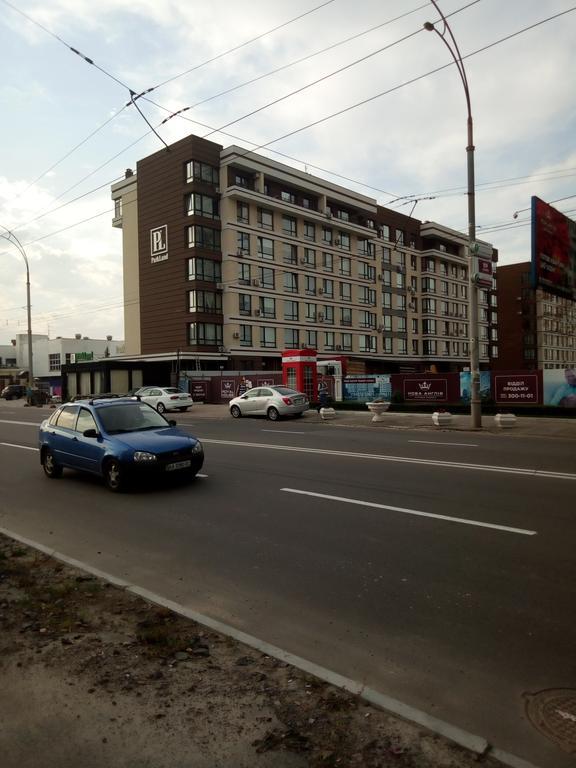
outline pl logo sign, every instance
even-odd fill
[[[150,230],[151,263],[154,264],[168,259],[168,248],[167,225],[164,225]]]

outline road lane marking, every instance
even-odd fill
[[[536,531],[506,526],[490,523],[485,523],[474,520],[454,517],[405,508],[348,498],[290,488],[281,488],[280,490],[284,492],[314,497],[331,501],[335,501],[354,505],[399,512],[404,514],[437,519],[445,521],[486,528],[523,535],[532,536],[537,534]]]
[[[25,421],[14,420],[10,420],[2,419],[0,423],[22,425],[35,427],[37,428],[41,426],[41,421],[40,423]]]
[[[474,447],[478,447],[478,444],[457,443],[439,442],[434,441],[414,440],[410,440],[407,442],[413,443],[448,446],[455,446]]]
[[[325,449],[269,444],[265,444],[213,439],[209,438],[200,438],[203,444],[209,444],[291,452],[315,454],[345,458],[355,458],[397,463],[403,463],[444,468],[491,472],[552,479],[562,479],[576,481],[576,474],[540,470],[527,468],[513,467],[503,467],[459,462],[386,455],[339,451]]]
[[[33,447],[15,444],[8,443],[4,442],[0,442],[0,445],[3,446],[17,448],[26,449],[24,450],[38,451],[38,447]]]
[[[264,432],[273,433],[294,434],[296,434],[303,435],[308,433],[297,431],[281,430],[267,429],[263,429],[260,431]]]

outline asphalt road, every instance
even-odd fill
[[[0,410],[1,526],[231,625],[378,690],[487,739],[496,746],[544,768],[569,768],[574,760],[534,729],[524,715],[523,694],[549,688],[576,688],[575,536],[576,456],[573,440],[507,438],[499,435],[412,431],[386,432],[324,424],[308,418],[287,421],[195,419],[193,412],[176,419],[205,442],[204,476],[193,483],[114,496],[95,479],[67,472],[61,481],[44,478],[35,449],[38,423],[48,411],[4,405]]]

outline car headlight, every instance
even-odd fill
[[[203,447],[200,441],[196,441],[192,448],[192,452],[196,454],[200,454],[203,453]]]
[[[135,462],[153,462],[157,460],[157,456],[153,453],[141,451],[136,451],[133,458]]]

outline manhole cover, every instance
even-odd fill
[[[548,689],[532,694],[526,694],[526,713],[529,720],[539,731],[552,740],[564,750],[570,753],[576,753],[576,689]]]

